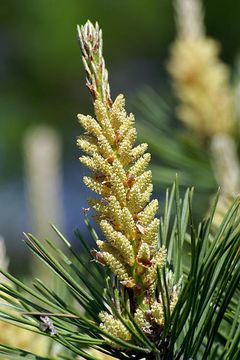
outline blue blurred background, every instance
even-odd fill
[[[169,46],[175,35],[173,4],[171,0],[127,0],[118,1],[108,0],[20,0],[0,0],[0,75],[1,79],[0,116],[0,233],[5,239],[9,253],[12,259],[12,269],[15,273],[21,267],[27,256],[27,251],[21,241],[23,231],[36,231],[33,216],[33,208],[30,203],[29,180],[31,183],[31,169],[25,154],[28,152],[26,136],[33,129],[32,138],[37,137],[34,127],[44,124],[56,130],[58,136],[60,159],[56,167],[56,177],[60,174],[61,180],[57,185],[60,210],[56,220],[60,222],[56,224],[69,238],[73,240],[73,229],[79,227],[84,231],[82,208],[87,206],[86,199],[87,194],[82,182],[83,169],[78,161],[79,151],[75,145],[77,135],[81,132],[76,119],[77,113],[92,113],[91,99],[85,87],[85,76],[81,60],[76,31],[76,25],[85,23],[89,18],[92,22],[98,21],[103,30],[104,38],[104,55],[110,75],[110,81],[113,97],[122,91],[128,98],[128,109],[131,110],[131,101],[144,86],[148,85],[160,92],[164,90],[168,81],[165,69]],[[209,35],[219,40],[222,45],[222,59],[232,65],[238,53],[239,20],[240,2],[236,0],[209,0],[204,2],[206,16],[205,21]],[[40,170],[48,166],[48,161],[37,164]]]

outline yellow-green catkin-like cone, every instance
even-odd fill
[[[168,65],[168,69],[172,79],[174,89],[179,102],[177,109],[177,113],[180,120],[205,144],[210,144],[209,149],[213,168],[213,172],[217,182],[221,189],[221,193],[213,223],[216,228],[220,225],[228,208],[236,195],[240,193],[240,180],[239,173],[240,166],[237,153],[237,146],[233,138],[233,135],[236,128],[236,116],[234,100],[234,93],[230,85],[230,72],[228,67],[219,59],[220,47],[216,41],[206,36],[204,27],[202,6],[200,0],[175,0],[176,10],[176,20],[178,36],[171,48],[170,59]]]
[[[144,292],[156,279],[156,265],[163,266],[165,262],[166,253],[163,248],[158,249],[157,244],[159,225],[159,221],[155,216],[158,209],[158,200],[150,200],[153,188],[151,171],[147,168],[151,158],[150,154],[144,152],[148,149],[146,144],[135,145],[137,134],[134,126],[135,122],[133,114],[126,114],[124,95],[118,95],[115,101],[111,101],[107,72],[102,54],[102,37],[98,25],[94,26],[88,21],[79,31],[80,41],[84,63],[87,74],[87,85],[93,97],[95,117],[78,115],[78,119],[85,132],[78,140],[78,145],[86,155],[80,157],[80,162],[91,170],[91,174],[83,179],[84,183],[93,191],[100,196],[99,200],[91,200],[90,204],[95,210],[100,227],[105,237],[105,242],[98,242],[102,260],[126,287],[140,286]],[[156,263],[156,259],[162,258],[160,262]]]
[[[79,121],[84,130],[84,134],[79,137],[78,144],[84,154],[80,158],[80,162],[90,169],[90,175],[83,179],[84,183],[99,196],[90,200],[89,205],[95,210],[95,216],[106,240],[97,240],[98,251],[92,251],[97,261],[109,268],[127,291],[134,297],[135,308],[133,315],[136,321],[145,333],[151,333],[151,322],[155,326],[163,324],[162,318],[163,316],[157,304],[161,302],[161,298],[156,298],[157,269],[164,268],[166,261],[166,249],[158,245],[159,221],[156,217],[159,201],[151,199],[153,189],[151,172],[148,168],[151,156],[147,151],[147,144],[134,145],[137,137],[134,115],[126,113],[124,95],[118,95],[116,99],[112,102],[108,82],[108,75],[102,55],[102,38],[98,25],[94,26],[88,21],[85,26],[79,28],[79,34],[84,64],[87,74],[87,84],[93,98],[95,117],[78,115]],[[132,335],[122,322],[111,313],[104,312],[99,314],[101,321],[100,328],[106,332],[125,342],[132,340]],[[129,319],[126,314],[122,314],[127,323]],[[109,341],[112,346],[119,348],[119,346]]]
[[[234,98],[230,86],[230,75],[228,67],[219,60],[219,53],[220,47],[216,41],[205,36],[204,31],[202,11],[199,0],[178,0],[176,3],[176,16],[178,31],[178,36],[171,48],[170,59],[168,66],[169,73],[172,77],[173,85],[177,96],[180,101],[177,111],[179,118],[199,136],[204,139],[208,139],[217,134],[231,134],[233,130],[235,120],[234,103]]]
[[[101,312],[99,315],[100,319],[101,317],[102,323],[100,324],[100,328],[105,331],[109,333],[113,336],[119,339],[126,341],[130,341],[132,337],[131,333],[128,330],[119,319],[115,319],[112,315],[105,312]]]

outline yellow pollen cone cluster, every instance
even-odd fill
[[[199,137],[208,139],[217,134],[231,134],[233,130],[235,120],[234,101],[234,97],[230,87],[230,73],[228,67],[220,61],[219,56],[220,47],[216,41],[205,36],[202,5],[200,0],[175,0],[176,10],[176,23],[178,30],[178,37],[171,48],[170,59],[168,65],[168,69],[173,81],[173,85],[177,96],[180,101],[178,112],[179,118],[189,127],[194,130]]]
[[[158,200],[150,200],[153,188],[151,171],[147,169],[151,154],[143,154],[147,147],[145,144],[135,147],[136,131],[134,127],[134,115],[127,115],[125,109],[125,102],[123,96],[119,95],[110,107],[98,100],[94,104],[96,119],[89,116],[78,115],[80,122],[86,133],[78,138],[78,145],[87,155],[80,156],[80,161],[92,171],[91,177],[84,177],[83,181],[90,189],[100,195],[102,199],[89,201],[95,210],[100,227],[107,241],[98,243],[104,261],[126,286],[132,287],[136,284],[138,275],[142,273],[142,287],[149,287],[156,279],[156,265],[163,266],[165,262],[165,249],[157,249],[159,221],[155,216],[158,209]]]
[[[101,312],[99,315],[102,321],[101,325],[100,323],[100,328],[110,334],[114,337],[115,337],[122,340],[127,341],[131,340],[132,336],[130,332],[128,330],[123,324],[120,320],[114,318],[112,315],[105,312]],[[117,347],[115,343],[114,342],[114,347]]]
[[[106,70],[101,47],[102,43],[101,34],[98,25],[94,26],[88,21],[87,24],[79,29],[79,34],[84,62],[87,75],[87,84],[93,97],[95,117],[78,115],[79,121],[84,130],[84,134],[78,138],[78,145],[84,153],[80,158],[80,162],[90,169],[90,175],[83,178],[84,183],[99,196],[89,201],[90,206],[95,210],[95,218],[98,222],[105,239],[96,241],[99,251],[93,251],[96,261],[108,267],[126,289],[132,293],[137,305],[133,313],[134,318],[144,332],[150,332],[151,325],[148,321],[148,316],[153,319],[151,305],[156,301],[155,290],[157,279],[157,269],[164,268],[166,261],[166,249],[158,245],[159,221],[156,217],[158,206],[158,200],[150,200],[153,189],[151,172],[148,168],[151,156],[147,151],[147,144],[134,145],[138,134],[134,126],[135,122],[133,114],[126,114],[124,95],[118,95],[115,101],[111,100]],[[119,319],[110,313],[103,312],[99,314],[101,321],[100,327],[108,333],[124,341],[131,341],[132,335]],[[128,318],[123,314],[124,319],[128,322]],[[110,340],[111,346],[115,346]]]
[[[234,93],[231,87],[230,74],[230,70],[219,58],[220,46],[216,41],[206,36],[205,33],[201,0],[175,0],[176,18],[176,23],[178,31],[178,36],[171,48],[170,59],[168,65],[168,69],[171,76],[176,95],[179,101],[177,111],[179,119],[192,130],[193,130],[196,136],[203,140],[205,145],[209,144],[211,160],[214,175],[221,190],[221,195],[213,222],[216,228],[220,225],[224,215],[235,197],[240,192],[239,171],[239,164],[237,151],[237,147],[234,140],[234,133],[236,130],[236,112],[234,100]]]
[[[214,40],[203,37],[196,39],[178,39],[173,45],[171,49],[171,58],[168,65],[168,69],[172,77],[175,90],[177,96],[181,102],[178,108],[178,114],[180,119],[202,137],[208,138],[220,133],[228,134],[232,132],[234,124],[234,107],[233,96],[229,84],[230,75],[227,67],[218,60],[219,46]]]

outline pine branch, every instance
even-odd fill
[[[132,115],[128,117],[125,111],[123,98],[119,97],[111,104],[105,69],[98,69],[87,62],[88,80],[94,99],[96,118],[80,116],[80,120],[87,133],[78,142],[87,155],[80,160],[92,170],[91,176],[84,182],[103,199],[90,200],[106,239],[100,242],[85,213],[86,226],[100,249],[92,252],[78,231],[77,236],[84,249],[81,255],[54,225],[53,229],[64,245],[67,251],[57,248],[51,240],[42,241],[30,234],[26,234],[25,243],[29,248],[57,277],[61,286],[59,291],[51,289],[37,278],[30,287],[5,271],[0,271],[8,280],[0,285],[0,296],[6,305],[0,311],[1,320],[44,335],[62,346],[58,358],[75,359],[80,356],[85,359],[96,359],[95,351],[121,359],[159,359],[164,360],[197,359],[238,359],[240,355],[238,344],[239,336],[234,334],[239,327],[239,310],[234,314],[239,295],[240,267],[239,251],[240,243],[239,212],[240,200],[236,200],[229,209],[217,231],[212,233],[212,223],[217,205],[217,198],[209,214],[201,223],[197,224],[193,216],[193,189],[187,190],[182,200],[177,179],[166,195],[165,209],[160,221],[156,220],[157,204],[155,200],[149,202],[152,189],[150,172],[145,169],[149,160],[144,154],[145,146],[132,147],[136,136]],[[94,64],[104,64],[102,57],[100,30],[88,22],[80,31],[84,58]],[[22,354],[32,356],[17,349],[0,346],[0,354],[20,358]],[[96,52],[92,59],[89,51]],[[63,289],[68,298],[62,296]],[[187,257],[183,255],[187,248]]]

